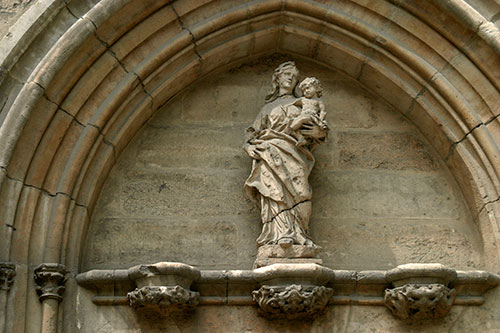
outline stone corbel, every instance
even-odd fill
[[[452,304],[466,306],[481,306],[486,300],[485,293],[500,284],[500,276],[486,271],[456,271],[437,264],[415,264],[405,265],[389,271],[376,270],[363,271],[334,270],[312,263],[287,263],[275,264],[251,270],[205,270],[201,272],[190,266],[178,263],[160,263],[153,265],[141,265],[130,269],[94,270],[78,274],[76,280],[80,286],[93,291],[92,302],[99,306],[131,305],[137,309],[155,309],[163,313],[169,309],[190,309],[197,303],[205,305],[218,306],[236,305],[253,306],[257,305],[259,314],[268,318],[311,318],[321,313],[327,306],[344,305],[383,306],[391,305],[391,309],[400,307],[403,318],[419,316],[432,318],[443,315],[452,299],[454,289],[457,295]],[[432,311],[432,306],[417,311],[413,308],[441,293],[445,293],[444,304],[440,303]],[[415,295],[422,295],[418,304],[400,306]],[[399,287],[409,286],[399,293]],[[182,273],[182,267],[187,268],[186,273]],[[433,286],[435,283],[445,287]],[[194,294],[185,291],[196,291]]]
[[[258,311],[260,315],[270,319],[296,319],[300,318],[309,319],[321,314],[328,304],[333,294],[333,289],[324,286],[334,278],[334,271],[325,267],[315,264],[275,264],[254,270],[260,288],[252,292],[253,299],[259,307]]]
[[[127,294],[129,305],[135,309],[153,310],[163,315],[173,310],[182,310],[180,311],[192,310],[196,307],[199,301],[199,293],[190,290],[191,284],[200,278],[201,272],[196,268],[182,263],[168,262],[161,262],[156,264],[146,265],[140,265],[133,267],[128,270],[128,275],[131,280],[135,282],[136,288],[135,290]]]
[[[384,304],[390,309],[394,316],[404,320],[441,318],[447,315],[455,301],[457,292],[452,286],[457,279],[457,272],[453,269],[444,266],[440,264],[409,264],[400,266],[386,272],[386,280],[390,283],[393,288],[386,289],[384,295]]]
[[[13,284],[15,275],[16,275],[15,265],[11,263],[0,263],[0,290],[2,290],[9,291],[12,284]]]

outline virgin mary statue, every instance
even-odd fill
[[[278,244],[282,247],[288,247],[292,245],[314,246],[308,230],[311,208],[312,189],[308,179],[315,161],[312,152],[317,145],[325,141],[326,131],[316,124],[304,124],[300,131],[302,137],[306,139],[306,144],[299,144],[290,127],[292,120],[300,114],[301,110],[292,103],[298,98],[294,94],[294,90],[297,84],[299,72],[294,62],[285,62],[276,68],[272,78],[272,90],[266,98],[266,103],[261,110],[253,124],[247,131],[247,137],[243,148],[253,160],[252,170],[245,184],[245,189],[250,198],[259,204],[261,212],[262,224],[262,231],[257,240],[258,246]]]

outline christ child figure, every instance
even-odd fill
[[[326,113],[324,103],[319,99],[322,95],[322,88],[319,80],[314,77],[307,77],[299,84],[299,88],[303,91],[304,97],[299,98],[291,104],[301,108],[300,114],[293,118],[290,125],[291,129],[294,130],[294,134],[297,140],[297,146],[301,146],[307,143],[307,140],[300,131],[301,127],[305,124],[312,124],[320,126],[323,130],[328,130],[328,124],[325,119]]]

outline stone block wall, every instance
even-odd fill
[[[255,240],[261,229],[259,211],[243,192],[243,184],[250,171],[251,160],[242,149],[245,128],[250,126],[264,102],[273,68],[288,57],[274,57],[211,75],[189,87],[163,106],[127,147],[112,171],[102,192],[90,224],[81,271],[106,268],[126,268],[136,264],[163,261],[179,261],[205,269],[250,269],[256,254]],[[296,60],[302,76],[316,76],[321,80],[331,129],[327,143],[315,150],[316,165],[311,176],[313,195],[312,237],[323,249],[321,256],[326,266],[337,269],[387,269],[409,262],[438,262],[459,269],[479,269],[483,267],[481,242],[464,200],[454,180],[431,146],[412,124],[383,100],[362,87],[359,83],[339,73],[308,62]]]

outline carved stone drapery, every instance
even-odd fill
[[[135,289],[134,291],[128,293],[127,296],[129,300],[129,304],[135,309],[144,308],[153,308],[158,310],[159,312],[164,313],[168,310],[174,308],[182,310],[192,310],[199,304],[199,293],[191,291],[177,285],[178,286],[147,286]]]
[[[328,130],[325,107],[321,100],[322,90],[319,80],[315,78],[307,78],[300,83],[299,87],[304,93],[303,97],[296,96],[295,91],[300,73],[292,60],[278,65],[272,77],[272,90],[266,98],[266,103],[258,114],[252,126],[247,128],[244,149],[252,159],[252,170],[245,184],[245,190],[248,196],[259,205],[261,213],[262,231],[257,240],[258,247],[275,245],[286,248],[296,245],[304,246],[312,251],[317,249],[309,234],[309,222],[311,215],[312,188],[309,182],[309,175],[314,165],[314,158],[312,153],[317,146],[325,141]],[[253,268],[282,262],[295,263],[287,259],[305,258],[287,255],[276,257],[288,260],[269,260],[261,252]],[[317,263],[308,257],[298,262]]]
[[[401,287],[390,289],[386,289],[384,297],[384,303],[392,312],[395,316],[401,319],[423,319],[440,318],[446,316],[450,310],[455,300],[456,294],[455,289],[451,289],[441,284],[408,284]]]
[[[44,300],[49,298],[54,299],[61,301],[65,289],[64,285],[66,281],[66,276],[67,272],[64,265],[55,263],[43,263],[37,267],[34,271],[34,279],[38,286],[36,289],[37,293],[39,296],[39,300],[43,302]]]
[[[293,284],[286,286],[269,286],[265,285],[252,293],[254,301],[258,303],[259,307],[259,314],[270,319],[277,319],[284,318],[288,319],[307,318],[312,318],[322,312],[328,303],[333,293],[333,289],[322,286],[306,286]]]
[[[15,265],[11,263],[0,263],[0,290],[4,290],[9,291],[12,284],[13,284],[15,275],[16,275]]]

